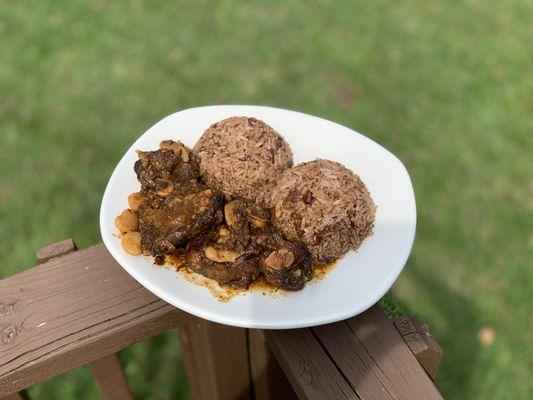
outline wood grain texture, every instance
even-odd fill
[[[394,324],[410,349],[419,362],[433,380],[437,378],[439,368],[443,358],[444,352],[432,335],[427,325],[414,318],[403,316],[396,319]]]
[[[139,285],[117,264],[101,243],[96,246],[66,255],[0,281],[0,396],[9,394],[56,375],[114,353],[124,348],[158,334],[187,321],[191,317],[158,298]]]
[[[129,400],[133,398],[122,367],[116,353],[95,361],[90,364],[92,372],[99,386],[104,397],[109,400],[115,399],[122,400],[120,399]],[[68,239],[52,244],[38,250],[36,255],[39,263],[54,259],[73,252],[77,250],[77,246],[72,239]]]
[[[292,330],[267,330],[263,331],[265,339],[299,398],[313,400],[336,399],[359,399],[322,347],[310,329],[296,329]]]
[[[97,381],[103,396],[107,400],[134,400],[130,390],[121,364],[116,353],[95,361],[90,364],[92,372]]]
[[[279,400],[277,399],[292,400],[297,399],[296,395],[272,353],[265,342],[264,336],[260,330],[248,329],[248,340],[250,364],[254,397],[255,400]]]
[[[58,257],[68,254],[77,250],[77,247],[73,240],[69,238],[59,242],[54,243],[37,250],[36,255],[37,260],[39,263],[43,263],[52,259]]]
[[[102,244],[91,248],[71,253],[0,281],[0,396],[21,396],[15,393],[31,385],[84,364],[97,361],[133,344],[177,326],[183,326],[181,333],[184,353],[195,399],[245,399],[252,395],[250,380],[268,361],[269,354],[253,332],[248,344],[246,330],[212,323],[191,316],[171,306],[150,293],[133,280],[112,258]],[[340,323],[310,329],[262,331],[265,341],[300,399],[441,399],[440,395],[397,331],[376,305],[361,315]],[[249,357],[248,346],[258,351],[256,357]]]
[[[194,400],[232,400],[249,399],[250,391],[247,340],[245,329],[226,326],[196,318],[191,322],[179,329],[183,353],[192,394]]]
[[[317,336],[340,370],[361,399],[378,399],[389,400],[393,399],[424,400],[443,399],[430,379],[404,342],[399,333],[389,321],[382,310],[376,305],[360,315],[341,322],[313,328]]]

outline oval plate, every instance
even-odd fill
[[[414,239],[416,223],[416,210],[414,194],[410,178],[403,164],[391,153],[375,142],[348,128],[327,120],[293,111],[261,106],[209,106],[180,111],[165,118],[149,129],[134,143],[119,162],[110,179],[103,197],[100,216],[101,235],[108,250],[121,266],[142,285],[167,302],[187,312],[208,320],[233,326],[269,329],[283,329],[313,326],[345,319],[362,312],[377,302],[393,284],[406,263]],[[260,291],[251,291],[244,295],[235,296],[228,302],[222,302],[213,296],[207,288],[190,283],[180,274],[168,268],[155,268],[150,257],[128,255],[122,248],[114,224],[115,217],[127,207],[127,195],[140,189],[132,164],[137,160],[136,149],[155,150],[162,139],[180,140],[190,148],[211,124],[231,116],[246,116],[259,118],[270,125],[285,138],[293,150],[295,163],[312,160],[318,157],[338,161],[358,174],[367,186],[377,206],[374,234],[365,240],[357,252],[350,251],[322,280],[309,284],[301,291],[278,296],[263,295]]]

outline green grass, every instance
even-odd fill
[[[427,2],[421,1],[271,1],[258,3],[230,1],[141,2],[0,1],[0,250],[2,278],[34,265],[34,251],[42,245],[72,236],[82,248],[99,241],[98,214],[102,192],[112,169],[130,143],[149,126],[172,111],[199,105],[227,103],[265,104],[294,109],[332,119],[364,133],[397,154],[408,166],[416,192],[419,221],[414,250],[404,272],[392,290],[392,297],[404,309],[429,324],[446,353],[438,381],[438,387],[448,399],[526,399],[532,391],[531,317],[533,284],[532,266],[533,124],[533,32],[531,25],[533,6],[526,0],[507,1],[485,0]],[[189,398],[175,331],[120,353],[137,398]],[[96,399],[98,390],[85,367],[31,388],[41,398]],[[491,326],[497,333],[493,345],[482,346],[475,335],[481,326]]]

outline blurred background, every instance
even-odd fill
[[[429,324],[446,354],[436,385],[448,399],[526,399],[533,392],[532,375],[533,238],[532,234],[533,74],[533,3],[527,0],[407,1],[186,1],[0,1],[0,277],[9,276],[34,265],[36,248],[72,236],[81,248],[99,242],[98,215],[101,196],[113,168],[130,144],[157,120],[180,109],[209,104],[261,104],[299,110],[339,122],[368,136],[395,153],[407,166],[414,184],[418,208],[418,228],[414,248],[406,268],[388,296],[397,307]],[[119,353],[135,396],[140,399],[190,399],[176,332],[170,332]],[[42,399],[96,399],[100,394],[87,368],[81,368],[31,388],[30,394]]]

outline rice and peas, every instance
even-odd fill
[[[194,147],[194,152],[199,161],[200,174],[207,184],[223,192],[228,198],[243,197],[273,208],[274,225],[290,240],[305,244],[318,265],[325,264],[336,260],[352,249],[357,249],[365,238],[371,234],[376,211],[376,207],[364,183],[356,174],[339,163],[333,161],[318,159],[293,166],[292,151],[283,137],[267,124],[254,118],[233,117],[220,121],[208,128]]]

